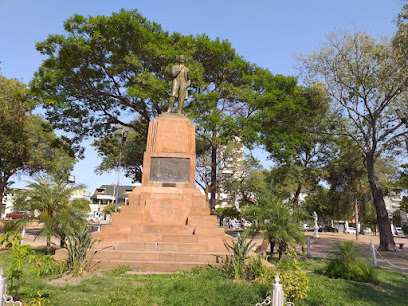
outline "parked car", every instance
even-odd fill
[[[320,228],[319,229],[318,231],[321,232],[337,232],[339,231],[335,228],[329,225],[326,225]]]
[[[6,219],[12,220],[14,219],[18,219],[23,217],[27,217],[30,215],[26,212],[22,211],[18,211],[18,212],[7,213],[6,215]]]
[[[243,226],[244,228],[249,227],[253,226],[252,225],[252,223],[250,221],[243,219]]]
[[[233,228],[238,229],[241,227],[241,221],[237,219],[230,219],[229,224],[229,228]]]
[[[404,236],[404,233],[402,227],[395,227],[396,233],[398,236],[400,235]]]
[[[346,233],[351,234],[356,234],[356,228],[354,227],[348,227],[348,229],[346,229]]]

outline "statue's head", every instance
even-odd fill
[[[183,55],[179,55],[178,57],[180,65],[181,63],[182,65],[185,61],[185,59]]]

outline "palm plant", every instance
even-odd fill
[[[232,245],[228,244],[225,239],[223,241],[225,246],[228,251],[232,252],[231,262],[233,266],[235,274],[235,279],[240,279],[242,275],[245,262],[245,260],[248,256],[248,255],[251,250],[255,245],[255,243],[252,243],[252,239],[248,242],[246,234],[242,235],[242,236],[238,233],[236,241],[234,240],[232,241]]]
[[[284,204],[282,199],[270,193],[264,193],[258,197],[258,201],[254,205],[248,206],[245,210],[244,215],[249,219],[257,219],[258,221],[254,229],[257,231],[261,231],[266,239],[270,242],[271,248],[271,256],[273,253],[273,248],[276,243],[279,247],[279,260],[286,248],[287,244],[303,243],[304,239],[304,234],[299,223],[298,223],[292,210]]]
[[[65,240],[66,234],[70,229],[77,229],[86,223],[85,213],[69,205],[69,199],[73,192],[83,187],[82,185],[74,187],[70,187],[66,182],[57,180],[50,177],[38,177],[35,182],[29,185],[27,189],[20,191],[17,198],[16,205],[19,209],[29,210],[34,213],[33,217],[43,224],[40,235],[46,236],[47,242],[47,254],[50,254],[51,244],[51,237],[54,235],[60,238],[63,245]]]

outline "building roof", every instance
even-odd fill
[[[116,196],[116,184],[111,184],[113,185],[101,185],[97,188],[96,188],[94,192],[91,196],[90,198],[93,199],[97,199],[98,194],[99,195],[109,195],[113,197]],[[132,185],[119,185],[119,198],[126,198],[128,195],[136,186]]]

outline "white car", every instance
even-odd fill
[[[396,233],[398,236],[401,235],[403,236],[404,234],[402,227],[395,227]]]
[[[241,227],[241,221],[236,219],[230,219],[229,224],[229,228],[233,228],[238,229]]]
[[[246,229],[246,227],[251,227],[252,225],[252,223],[251,222],[247,220],[242,220],[244,221],[243,225]]]
[[[356,234],[356,228],[354,227],[348,227],[348,229],[346,229],[346,233],[351,234]]]

